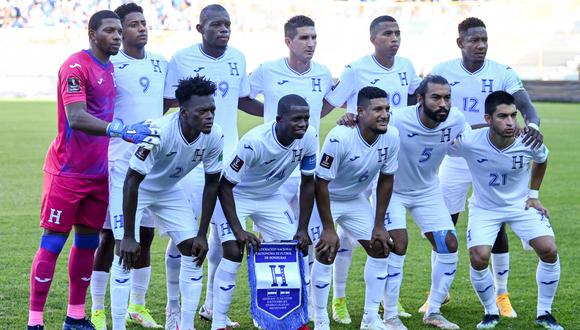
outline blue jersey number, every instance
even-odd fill
[[[418,161],[421,163],[428,161],[431,157],[432,154],[431,153],[433,149],[434,148],[430,148],[426,147],[423,151],[421,155],[423,157]]]
[[[149,78],[144,76],[139,79],[139,83],[143,88],[143,93],[146,93],[149,88],[150,84],[150,82]]]
[[[173,178],[178,178],[180,177],[183,170],[183,168],[181,167],[176,167],[174,172],[168,177]]]
[[[463,110],[469,112],[478,112],[480,111],[476,108],[478,104],[478,100],[476,98],[464,97],[463,100]]]
[[[217,88],[216,93],[220,93],[222,97],[225,97],[227,94],[229,90],[229,86],[228,82],[224,81],[222,81],[217,84]]]
[[[507,174],[490,173],[490,177],[489,186],[495,186],[506,185],[507,181]]]

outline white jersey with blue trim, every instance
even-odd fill
[[[387,92],[389,97],[389,102],[391,109],[401,108],[407,106],[408,99],[408,95],[414,94],[421,81],[417,75],[410,60],[396,55],[392,68],[386,68],[380,64],[374,55],[368,55],[346,66],[340,77],[339,81],[332,91],[326,96],[326,100],[335,107],[341,107],[346,101],[347,105],[347,112],[356,113],[358,92],[361,89],[368,86],[372,86],[380,88]]]
[[[439,184],[437,170],[454,139],[464,131],[466,124],[463,114],[457,109],[452,107],[446,120],[433,129],[423,126],[419,116],[419,105],[393,110],[389,123],[398,129],[400,138],[399,168],[395,174],[394,191],[398,193],[417,194],[436,188]]]
[[[389,125],[387,132],[378,136],[374,143],[369,145],[363,138],[358,127],[354,128],[343,126],[337,126],[328,133],[321,151],[316,171],[316,176],[330,182],[328,187],[331,200],[351,200],[355,198],[368,188],[369,184],[378,173],[389,174],[396,173],[398,166],[399,142],[398,129]]]
[[[278,189],[286,180],[299,164],[303,175],[313,175],[315,170],[317,146],[317,135],[313,127],[309,126],[303,138],[294,140],[289,146],[284,146],[278,141],[275,131],[276,122],[270,122],[258,126],[250,130],[241,138],[235,151],[224,168],[223,174],[226,179],[235,184],[234,195],[249,198],[259,198],[271,196],[276,193]]]
[[[496,210],[500,209],[505,210],[523,210],[527,199],[529,190],[528,186],[531,171],[530,162],[542,163],[546,162],[549,151],[544,144],[535,150],[521,142],[524,137],[517,137],[511,145],[501,150],[492,144],[489,137],[490,131],[489,127],[475,130],[468,130],[459,138],[455,141],[449,151],[449,155],[465,157],[473,179],[474,189],[473,195],[469,200],[469,205],[483,209]]]
[[[169,63],[165,86],[164,97],[168,99],[175,99],[175,91],[179,80],[187,77],[204,76],[214,82],[217,88],[214,97],[216,108],[214,122],[218,123],[223,129],[225,134],[224,143],[224,154],[229,155],[236,146],[238,139],[237,117],[238,99],[250,95],[250,89],[246,69],[246,63],[244,55],[235,48],[228,47],[222,56],[215,58],[203,52],[201,44],[196,44],[187,48],[177,51],[173,56]]]
[[[262,64],[252,72],[249,78],[251,89],[250,97],[255,98],[260,94],[264,96],[264,122],[274,121],[276,118],[278,105],[279,100],[284,96],[290,94],[295,94],[304,98],[307,102],[310,108],[310,118],[309,122],[318,132],[320,127],[320,121],[321,113],[324,97],[332,87],[333,83],[331,73],[327,67],[313,61],[310,62],[310,68],[306,71],[302,73],[296,72],[289,66],[287,58],[284,58],[269,62],[266,62]]]
[[[117,55],[110,57],[115,69],[116,93],[114,118],[121,119],[126,124],[133,124],[148,119],[155,119],[163,116],[163,97],[164,85],[168,62],[162,55],[152,53],[147,51],[143,59],[132,58],[121,50]],[[127,142],[122,139],[110,139],[109,146],[109,162],[120,160],[127,163],[137,148],[135,144]]]
[[[482,67],[475,72],[469,72],[463,65],[461,58],[437,64],[432,70],[431,74],[442,76],[447,79],[451,87],[452,106],[456,107],[463,111],[466,121],[471,125],[484,124],[485,102],[486,97],[494,91],[501,90],[505,91],[511,94],[524,89],[522,82],[514,70],[509,66],[501,64],[491,60],[486,59]]]
[[[149,152],[141,148],[137,150],[130,160],[130,168],[146,176],[139,187],[151,191],[163,191],[172,187],[194,168],[199,164],[203,164],[205,172],[209,174],[221,172],[222,168],[224,134],[219,124],[214,124],[210,133],[206,134],[202,133],[192,142],[188,142],[183,135],[179,122],[179,112],[176,112],[154,121],[161,128],[160,143]]]

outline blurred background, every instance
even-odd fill
[[[298,14],[310,16],[315,20],[318,37],[318,43],[315,60],[328,66],[335,77],[339,76],[345,64],[373,51],[369,38],[369,23],[377,16],[387,14],[397,18],[402,32],[402,43],[398,54],[411,59],[418,73],[426,75],[436,63],[461,56],[455,42],[458,23],[468,16],[480,17],[486,24],[489,37],[488,58],[512,66],[525,82],[528,89],[539,83],[545,89],[563,90],[580,95],[579,83],[580,65],[580,1],[565,0],[551,1],[539,0],[517,1],[508,0],[468,1],[347,1],[324,0],[296,1],[281,0],[271,1],[243,0],[217,1],[169,0],[135,1],[143,7],[150,28],[148,50],[163,54],[168,60],[175,51],[200,41],[200,35],[195,29],[201,7],[213,3],[220,3],[229,11],[232,21],[231,45],[245,53],[249,72],[262,62],[286,56],[288,52],[283,39],[283,25],[288,18]],[[88,47],[87,22],[91,14],[100,9],[114,9],[126,0],[0,0],[0,97],[46,98],[55,96],[57,72],[62,61],[72,53]]]

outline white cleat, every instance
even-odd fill
[[[408,330],[407,328],[400,319],[398,316],[391,318],[383,321],[385,325],[387,330]]]
[[[208,308],[204,305],[202,305],[198,313],[198,314],[202,320],[210,321],[211,322],[213,318],[213,311]],[[228,317],[226,317],[226,323],[227,327],[234,328],[239,328],[240,326],[241,325],[237,322],[233,321]]]
[[[387,328],[385,324],[381,318],[380,318],[377,313],[374,317],[371,317],[366,314],[362,317],[360,328],[360,330],[387,330]]]
[[[423,318],[423,323],[427,325],[430,325],[436,327],[440,329],[445,329],[452,330],[461,329],[458,325],[451,322],[446,319],[442,314],[438,313],[433,313],[429,314],[425,314]]]
[[[181,319],[180,310],[167,310],[166,312],[166,316],[165,329],[168,330],[179,330],[180,322]]]
[[[326,319],[314,322],[314,330],[330,330],[330,322],[328,318],[326,318]]]

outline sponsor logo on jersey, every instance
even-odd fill
[[[68,93],[80,93],[81,91],[80,79],[75,77],[69,77],[67,80],[67,89]]]
[[[130,64],[125,63],[125,64],[120,65],[122,66],[118,66],[118,69],[123,69],[129,65]]]
[[[103,83],[103,78],[101,78],[96,82],[100,85]]]
[[[412,137],[414,137],[418,135],[418,133],[408,133],[407,136],[411,138]]]
[[[236,155],[235,157],[230,164],[230,166],[234,171],[239,172],[242,167],[244,163],[244,161]]]
[[[459,81],[455,81],[449,84],[450,86],[454,86],[460,83]]]
[[[375,79],[369,83],[373,84],[371,85],[374,85],[379,81],[381,80],[378,78],[376,79]]]
[[[277,82],[278,85],[282,85],[289,82],[288,80],[284,80]]]
[[[167,152],[166,157],[170,157],[176,154],[176,151],[172,151],[168,153]]]
[[[325,153],[321,156],[320,166],[327,169],[330,169],[334,159],[335,158]]]
[[[78,68],[82,67],[79,63],[75,63],[71,65],[69,65],[69,68],[73,69],[78,67]]]
[[[135,156],[139,159],[143,161],[146,159],[150,152],[151,151],[147,149],[142,147],[139,147],[135,153]]]

